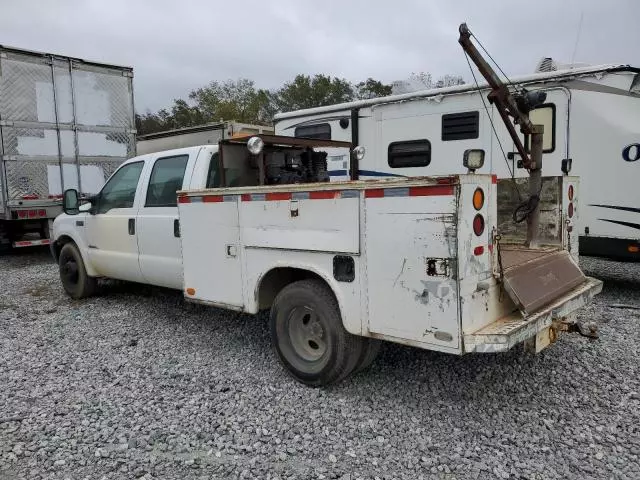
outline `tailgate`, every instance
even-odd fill
[[[503,279],[505,290],[518,308],[525,315],[535,312],[541,308],[566,294],[576,287],[586,282],[587,279],[569,253],[565,250],[548,250],[516,248],[505,247],[501,252],[503,271]]]

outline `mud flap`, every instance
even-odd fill
[[[505,290],[517,307],[525,316],[535,312],[566,294],[576,287],[586,282],[587,279],[573,259],[566,250],[549,252],[525,262],[515,264],[505,269],[503,278]]]

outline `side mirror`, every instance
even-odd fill
[[[63,201],[62,205],[64,213],[68,215],[77,215],[79,212],[79,200],[78,191],[75,189],[68,189],[64,191],[63,197]]]

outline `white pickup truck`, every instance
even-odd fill
[[[602,289],[602,282],[584,276],[577,264],[577,237],[570,232],[577,216],[578,178],[565,176],[545,178],[540,198],[541,219],[540,248],[522,247],[523,227],[511,221],[510,186],[490,175],[470,174],[435,178],[396,178],[390,180],[327,182],[325,149],[350,148],[339,142],[262,135],[222,141],[219,145],[188,148],[136,157],[123,164],[89,205],[81,205],[74,190],[65,192],[65,214],[54,220],[52,252],[59,262],[61,281],[68,295],[78,299],[94,292],[98,276],[182,289],[187,300],[252,314],[270,308],[272,342],[278,357],[296,380],[315,387],[336,382],[372,363],[382,340],[460,355],[472,352],[502,352],[522,343],[538,351],[555,341],[560,331],[576,330],[575,313]],[[468,151],[464,165],[477,169],[483,160],[483,151]],[[388,154],[366,144],[350,152],[359,157]],[[400,153],[405,161],[417,154],[409,148]]]

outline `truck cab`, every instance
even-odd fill
[[[66,190],[63,202],[65,212],[54,220],[51,249],[54,258],[59,265],[64,288],[73,298],[80,298],[91,294],[99,277],[142,283],[175,289],[183,289],[183,275],[179,214],[177,204],[177,192],[181,190],[199,190],[221,187],[247,187],[316,181],[329,182],[326,151],[315,151],[315,147],[348,149],[351,145],[345,142],[297,140],[290,146],[291,138],[262,134],[253,137],[241,136],[220,140],[218,144],[197,146],[150,153],[130,159],[121,165],[108,180],[97,195],[81,199],[75,189]],[[261,143],[261,155],[251,154],[251,138]]]
[[[182,289],[182,274],[178,215],[176,191],[187,188],[198,189],[215,186],[217,170],[215,168],[218,145],[192,147],[153,153],[132,158],[121,165],[108,180],[98,194],[87,199],[88,203],[78,206],[78,211],[61,214],[54,221],[51,249],[54,257],[68,273],[68,288],[74,289],[73,284],[79,274],[89,278],[104,277],[177,289]],[[65,251],[61,258],[65,245],[70,245]]]

